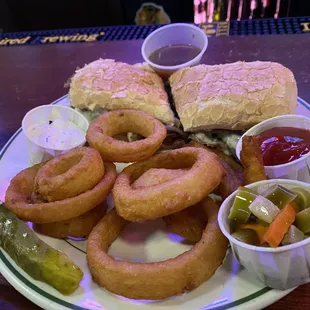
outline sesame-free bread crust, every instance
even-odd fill
[[[180,69],[172,75],[169,80],[177,111],[185,131],[194,131],[218,129],[245,130],[266,119],[279,115],[295,113],[297,104],[297,88],[295,79],[293,74],[289,69],[278,63],[257,61],[253,62],[240,62],[220,65],[200,65],[193,67]]]
[[[75,75],[71,79],[69,94],[70,103],[74,107],[93,111],[98,108],[110,110],[123,109],[134,109],[143,111],[151,115],[166,124],[174,124],[174,116],[168,101],[168,97],[161,79],[151,68],[144,65],[131,65],[110,59],[99,59],[91,63],[76,71]]]

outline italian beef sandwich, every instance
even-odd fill
[[[295,79],[293,74],[289,69],[278,63],[257,61],[253,62],[239,62],[220,65],[200,65],[179,70],[172,75],[169,80],[176,110],[185,131],[191,132],[191,138],[209,146],[220,146],[228,152],[234,153],[234,149],[241,134],[249,128],[262,121],[279,115],[295,113],[297,104],[297,88]]]
[[[81,111],[90,120],[95,118],[107,111],[123,109],[131,109],[140,110],[149,114],[161,121],[167,125],[173,125],[175,121],[174,115],[169,103],[167,94],[162,80],[149,66],[140,64],[132,65],[116,61],[112,59],[99,59],[86,65],[82,68],[77,70],[71,79],[69,94],[69,98],[71,106]]]

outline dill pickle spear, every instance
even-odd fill
[[[272,187],[268,192],[264,194],[264,196],[279,208],[281,209],[294,200],[297,196],[295,193],[287,189],[280,185],[275,185],[277,186]]]
[[[243,187],[239,187],[229,214],[228,218],[231,222],[232,225],[245,224],[248,220],[251,214],[251,212],[249,209],[250,204],[256,199],[257,195],[255,192],[247,188]]]
[[[29,228],[27,224],[20,220],[11,212],[0,203],[0,246],[5,250],[18,266],[22,268],[28,275],[37,280],[47,283],[65,295],[71,295],[79,286],[79,284],[83,277],[83,272],[67,255],[53,248],[38,238],[36,234]]]

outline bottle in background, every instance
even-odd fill
[[[194,0],[195,12],[195,22],[199,23],[203,22],[224,21],[247,19],[274,18],[289,16],[292,12],[291,8],[294,1],[304,1],[302,0],[233,0]],[[310,8],[310,0],[307,0],[308,3]],[[303,5],[306,7],[306,0]],[[310,14],[309,10],[308,16]]]

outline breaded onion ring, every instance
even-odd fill
[[[168,230],[192,242],[198,242],[201,238],[202,234],[207,222],[207,219],[205,213],[201,204],[196,204],[198,205],[191,206],[183,210],[162,218],[167,225]],[[187,171],[184,169],[151,169],[146,172],[132,184],[132,188],[146,187],[148,186],[155,185],[172,180],[180,177],[184,175]]]
[[[119,175],[112,191],[116,210],[118,214],[126,220],[135,221],[139,221],[161,217],[180,211],[199,202],[215,189],[219,184],[224,174],[224,170],[218,160],[217,156],[203,149],[186,147],[181,149],[173,150],[158,154],[146,160],[135,163],[124,169]],[[181,169],[190,169],[184,175],[176,179],[156,185],[136,189],[132,188],[131,184],[147,171],[152,168]]]
[[[58,222],[49,223],[41,224],[33,223],[34,230],[42,234],[52,237],[61,239],[66,237],[83,238],[88,236],[92,230],[96,225],[103,217],[106,213],[107,207],[107,203],[103,202],[96,207],[85,213],[77,217],[70,219]]]
[[[82,193],[93,188],[104,177],[104,164],[98,151],[88,147],[80,147],[69,151],[59,156],[55,157],[40,168],[35,179],[35,191],[44,199],[50,202],[61,200],[77,196]]]
[[[89,236],[87,244],[87,262],[95,282],[109,291],[113,293],[134,299],[146,299],[153,300],[162,299],[184,293],[186,291],[194,289],[214,275],[217,269],[222,263],[225,256],[228,244],[227,240],[222,234],[217,221],[218,207],[212,199],[206,197],[201,203],[208,219],[208,222],[203,233],[201,240],[188,251],[174,258],[159,262],[144,263],[128,262],[115,259],[107,254],[108,250],[110,246],[124,228],[128,222],[119,216],[114,209],[107,213],[107,215],[98,223]]]
[[[13,178],[6,192],[5,202],[5,206],[17,215],[22,220],[40,223],[44,223],[57,222],[76,217],[87,212],[103,202],[106,197],[110,192],[116,179],[116,168],[114,164],[110,163],[105,163],[105,174],[103,178],[94,188],[74,197],[54,202],[33,203],[31,198],[34,187],[34,181],[39,169],[45,164],[38,164],[26,169],[22,171]]]
[[[146,159],[153,155],[160,147],[167,134],[166,128],[162,123],[151,116],[141,111],[135,110],[116,110],[106,113],[104,113],[91,123],[86,135],[86,139],[90,146],[99,151],[104,161],[117,162],[134,162]],[[114,138],[116,135],[126,132],[134,132],[146,138],[144,139],[132,142],[121,141]]]

